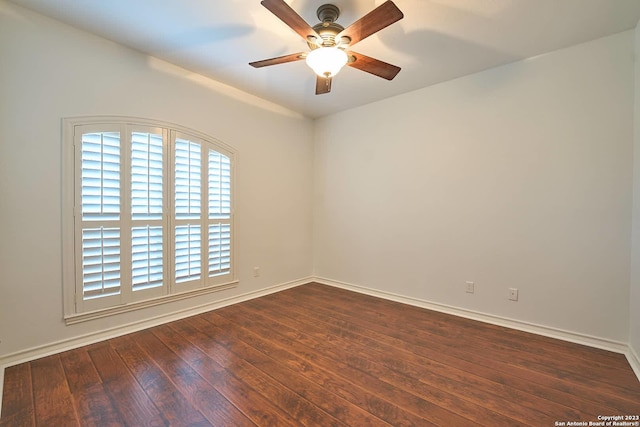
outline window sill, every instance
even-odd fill
[[[64,317],[66,325],[71,325],[107,317],[164,304],[216,292],[229,289],[234,288],[238,285],[239,281],[235,280],[227,283],[204,288],[155,298],[143,301],[135,302],[108,308],[83,313],[68,315]]]

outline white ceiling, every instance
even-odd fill
[[[315,76],[303,61],[256,69],[249,66],[248,62],[309,50],[304,40],[261,5],[259,0],[11,0],[18,4],[90,32],[157,57],[315,118],[518,60],[633,28],[640,18],[640,0],[393,0],[404,13],[404,19],[359,43],[355,51],[401,67],[402,71],[392,82],[346,66],[334,79],[331,94],[315,95]],[[337,22],[345,27],[381,4],[384,0],[286,0],[311,26],[317,23],[316,10],[322,3],[333,3],[341,9],[341,15]]]

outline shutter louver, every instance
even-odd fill
[[[199,225],[185,225],[183,226],[176,226],[175,246],[176,264],[175,268],[176,272],[176,282],[182,282],[189,280],[200,279],[201,275],[201,229]]]
[[[132,227],[132,290],[135,291],[163,286],[163,251],[162,226]]]
[[[217,275],[229,273],[231,266],[231,229],[230,224],[218,224],[209,224],[209,255],[208,260],[209,270],[208,272],[210,277]]]
[[[82,259],[83,281],[83,299],[88,299],[119,294],[120,290],[120,230],[116,228],[110,228],[101,227],[97,228],[82,229]]]
[[[218,221],[209,223],[208,248],[208,273],[209,277],[230,273],[231,269],[231,226],[229,222],[231,213],[231,165],[229,157],[210,149],[208,155],[208,217],[210,221],[214,219]]]
[[[100,133],[87,133],[82,135],[81,189],[82,220],[117,220],[120,216],[120,134],[116,132],[104,132]]]
[[[197,143],[177,138],[175,144],[175,214],[177,219],[199,219],[201,210],[201,146]]]
[[[163,144],[162,135],[149,133],[133,132],[131,143],[131,181],[132,219],[161,219],[163,210]]]
[[[229,218],[231,210],[231,170],[230,159],[226,156],[215,151],[209,150],[208,178],[209,196],[209,219],[220,218]]]

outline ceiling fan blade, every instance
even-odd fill
[[[306,42],[311,37],[321,41],[321,38],[317,32],[311,28],[311,26],[301,17],[283,0],[264,0],[260,3],[275,15],[302,37]]]
[[[318,95],[328,93],[331,91],[331,87],[332,79],[331,77],[323,77],[317,76],[316,83],[316,95]]]
[[[384,3],[342,31],[335,37],[336,41],[345,36],[351,38],[349,45],[352,46],[367,37],[396,22],[404,17],[403,13],[400,10],[391,0],[389,0]]]
[[[391,80],[400,72],[401,68],[391,64],[351,51],[347,54],[356,59],[351,61],[346,65],[369,73],[388,80]]]
[[[302,53],[297,53],[258,61],[251,62],[250,65],[256,68],[273,65],[296,61],[301,60],[305,58],[306,54],[301,52]]]

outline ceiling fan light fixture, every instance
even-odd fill
[[[317,10],[317,17],[321,22],[312,27],[297,13],[289,5],[290,0],[261,0],[261,4],[305,40],[312,51],[308,53],[301,52],[249,63],[253,67],[257,68],[296,61],[306,58],[307,65],[317,74],[316,83],[316,96],[331,92],[332,77],[336,75],[345,64],[354,68],[391,81],[400,72],[400,67],[351,51],[352,46],[405,17],[392,0],[386,0],[380,5],[346,28],[336,22],[340,14],[340,10],[337,6],[330,4],[321,5]]]
[[[313,50],[307,55],[306,60],[307,65],[320,77],[334,77],[348,61],[348,56],[344,50],[334,47],[322,47]]]

